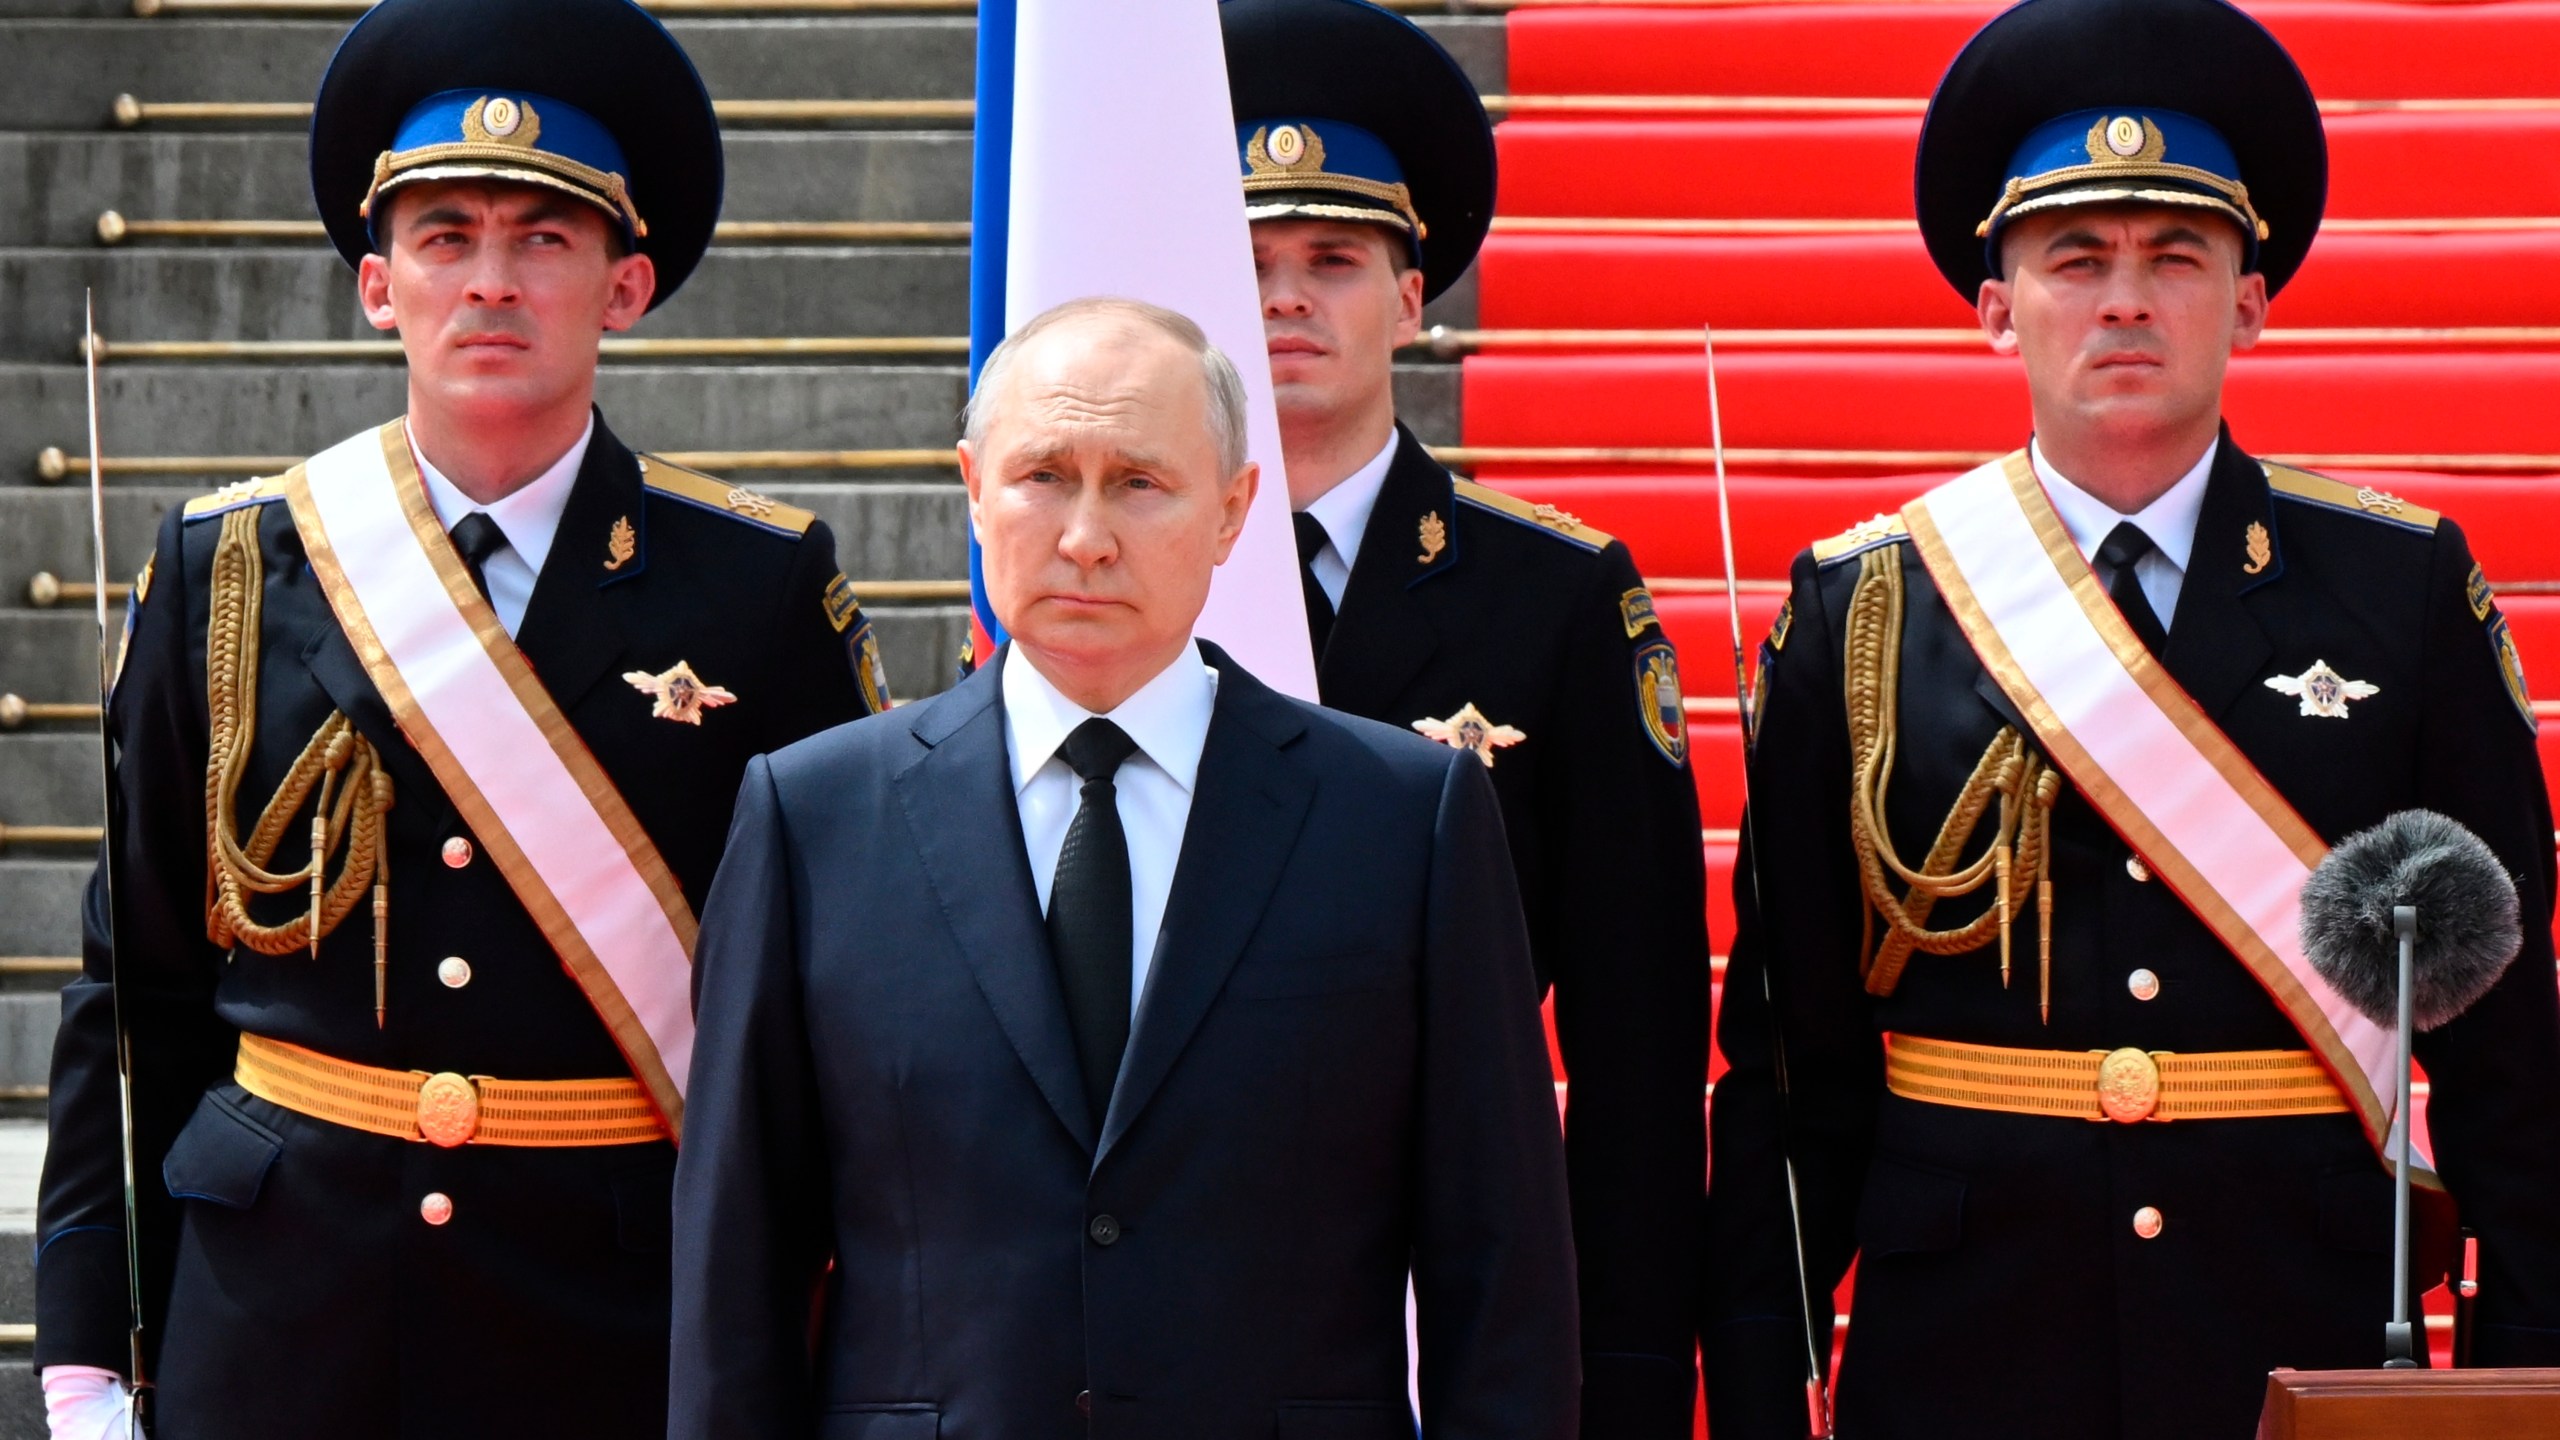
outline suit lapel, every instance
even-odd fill
[[[2282,559],[2274,550],[2271,492],[2262,467],[2232,444],[2226,430],[2209,478],[2194,542],[2162,660],[2165,667],[2207,715],[2219,719],[2262,671],[2274,648],[2244,600],[2247,594],[2279,577]],[[2267,526],[2268,560],[2253,574],[2249,530],[2252,524]]]
[[[1090,1113],[1022,837],[1006,743],[999,678],[1005,657],[1000,650],[995,663],[983,666],[952,691],[917,706],[910,728],[923,753],[895,776],[894,786],[915,850],[959,948],[1004,1033],[1059,1119],[1089,1154],[1094,1149],[1096,1124]]]
[[[606,570],[609,538],[617,519],[630,519],[635,527],[644,524],[645,494],[636,460],[599,419],[516,638],[555,704],[566,714],[600,678],[625,668],[625,634],[618,615],[640,586],[622,584],[646,569],[645,547],[613,571]]]
[[[1367,716],[1387,713],[1439,644],[1439,633],[1415,588],[1420,582],[1452,569],[1460,561],[1452,478],[1401,425],[1395,455],[1370,514],[1337,619],[1319,669],[1320,692],[1326,705]],[[1442,544],[1426,562],[1421,530],[1432,515],[1439,519]]]
[[[1300,714],[1215,647],[1203,643],[1204,656],[1221,677],[1153,968],[1105,1123],[1100,1160],[1143,1112],[1186,1047],[1261,920],[1297,840],[1314,791],[1314,780],[1283,751],[1305,728]]]

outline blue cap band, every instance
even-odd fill
[[[1319,117],[1276,116],[1240,123],[1236,129],[1249,219],[1303,218],[1332,219],[1391,225],[1403,232],[1416,249],[1428,231],[1415,210],[1403,171],[1392,150],[1374,133],[1346,122]]]
[[[566,102],[531,92],[476,88],[441,91],[415,105],[397,128],[391,148],[380,156],[364,209],[370,227],[375,197],[408,181],[483,177],[519,180],[562,190],[603,208],[620,223],[629,242],[647,234],[626,189],[627,162],[621,146],[600,121]]]
[[[2085,109],[2054,118],[2033,130],[2013,156],[2001,200],[1979,227],[1991,270],[1999,272],[1998,242],[2003,226],[2016,215],[2069,206],[2111,203],[2189,205],[2218,211],[2241,225],[2248,265],[2254,268],[2258,243],[2268,230],[2251,205],[2231,145],[2212,125],[2189,115],[2165,109]]]

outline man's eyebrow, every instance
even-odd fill
[[[449,202],[430,206],[416,213],[405,227],[412,230],[438,226],[455,226],[469,224],[473,216],[465,209]]]
[[[2060,232],[2048,242],[2045,251],[2048,255],[2067,250],[2105,248],[2105,242],[2093,231],[2086,229],[2073,229]]]
[[[541,200],[515,215],[512,222],[522,226],[553,225],[577,213],[578,202],[562,198]]]
[[[1108,452],[1114,468],[1162,473],[1167,468],[1167,456],[1154,450],[1141,448],[1116,448]],[[1074,453],[1077,447],[1067,442],[1050,442],[1028,446],[1016,453],[1014,460],[1016,466],[1044,465]]]
[[[2178,246],[2210,247],[2210,239],[2200,230],[2184,223],[2172,223],[2154,232],[2145,241],[2146,248],[2160,249]]]

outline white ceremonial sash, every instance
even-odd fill
[[[397,721],[611,1032],[675,1135],[681,1132],[684,1086],[694,1032],[689,993],[696,921],[674,877],[622,797],[543,687],[474,584],[430,505],[401,420],[332,446],[285,476],[286,497],[310,562],[345,633]]]
[[[2355,1010],[2318,974],[2303,951],[2298,934],[2301,889],[2329,848],[2138,640],[2102,588],[2020,452],[1973,470],[1911,502],[1901,513],[1919,554],[1982,663],[2032,727],[2042,748],[2149,866],[2245,965],[2289,1016],[2350,1101],[2377,1149],[2387,1156],[2397,1090],[2396,1036]],[[2412,1178],[2434,1185],[2431,1159],[2415,1148]]]

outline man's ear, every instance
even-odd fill
[[[379,253],[367,253],[360,261],[357,278],[360,306],[368,323],[380,332],[397,329],[397,317],[391,300],[391,283],[388,258]]]
[[[1400,350],[1417,339],[1421,331],[1425,277],[1419,267],[1408,267],[1395,274],[1398,291],[1398,310],[1394,333],[1395,346]]]
[[[2269,304],[2265,278],[2262,273],[2253,271],[2239,275],[2235,298],[2235,325],[2231,347],[2236,351],[2252,349],[2259,342],[2264,330]]]
[[[978,529],[982,498],[982,485],[977,453],[970,441],[963,439],[956,444],[957,459],[968,500],[968,511],[973,531]]]
[[[1214,563],[1224,565],[1246,522],[1259,487],[1260,465],[1249,460],[1228,480],[1221,498],[1221,510]]]
[[[2013,296],[2010,281],[1993,277],[1983,282],[1977,295],[1977,312],[1978,320],[1993,353],[2015,356],[2019,349],[2019,341],[2014,326]]]
[[[647,254],[634,252],[611,261],[611,289],[602,319],[603,328],[608,331],[626,331],[645,315],[654,296],[656,281],[654,262]]]

